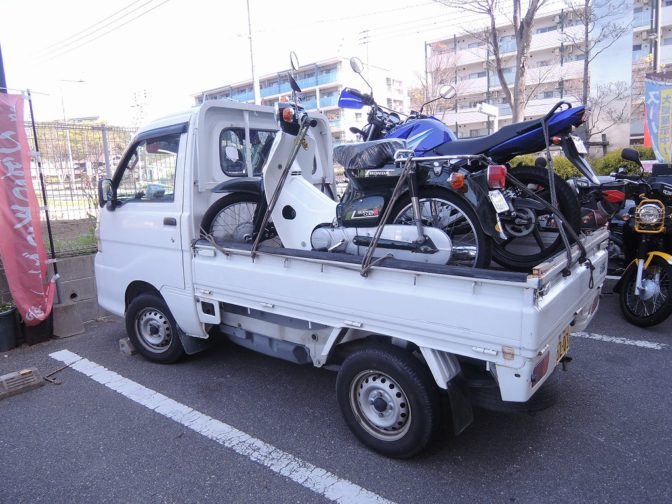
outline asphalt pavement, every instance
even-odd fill
[[[63,365],[49,355],[65,349],[119,375],[116,379],[150,388],[222,426],[244,432],[255,443],[263,443],[278,460],[293,460],[278,470],[254,455],[232,449],[218,437],[156,412],[71,367],[56,374],[60,384],[50,384],[0,401],[0,502],[318,502],[330,500],[302,479],[283,476],[286,466],[314,467],[313,474],[337,478],[345,489],[341,501],[446,502],[494,502],[517,503],[560,502],[672,502],[670,415],[672,411],[672,320],[647,330],[628,325],[619,314],[617,296],[604,293],[597,316],[582,337],[573,337],[570,353],[573,359],[566,372],[559,371],[559,393],[556,405],[535,415],[509,415],[477,410],[474,424],[457,438],[446,429],[428,451],[409,461],[391,460],[375,454],[358,443],[342,420],[335,396],[335,373],[287,363],[222,342],[208,351],[169,366],[150,363],[138,355],[126,356],[119,351],[118,340],[125,336],[123,324],[117,319],[90,324],[85,335],[19,348],[0,355],[0,375],[35,365],[44,375]],[[366,494],[347,494],[353,488],[367,490]]]

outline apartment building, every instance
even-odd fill
[[[301,66],[293,75],[303,92],[303,106],[308,110],[318,110],[326,115],[330,123],[334,143],[356,141],[355,135],[349,131],[350,126],[361,127],[365,124],[367,109],[357,110],[338,108],[338,101],[341,90],[345,87],[353,87],[365,92],[369,92],[365,83],[351,68],[348,60],[344,58],[333,58]],[[392,76],[388,70],[372,66],[365,66],[364,75],[373,88],[374,96],[379,104],[399,111],[408,110],[409,102],[407,90],[402,81]],[[262,105],[271,105],[287,98],[292,94],[288,78],[289,68],[278,72],[261,76],[259,80]],[[196,105],[206,100],[217,99],[229,99],[244,102],[254,102],[253,82],[249,80],[204,91],[195,96]]]
[[[489,118],[478,110],[478,105],[483,102],[495,105],[499,108],[499,127],[511,123],[511,110],[504,97],[489,48],[478,35],[463,33],[427,42],[428,49],[427,66],[429,74],[455,84],[459,97],[442,112],[442,120],[453,126],[458,137],[474,137],[487,134],[492,131],[493,125]],[[582,39],[585,25],[570,11],[557,2],[558,9],[541,13],[536,17],[530,50],[526,89],[529,98],[525,110],[525,119],[541,117],[560,99],[576,104],[581,103],[584,55]],[[621,39],[632,40],[632,46],[614,56],[613,50],[591,62],[591,83],[599,82],[599,76],[610,72],[617,67],[624,70],[619,78],[632,90],[642,89],[639,95],[633,94],[630,119],[610,129],[610,147],[618,147],[633,141],[641,141],[643,134],[643,108],[639,104],[643,101],[643,75],[653,70],[652,56],[655,39],[654,23],[655,1],[660,5],[660,49],[658,56],[661,67],[672,63],[672,0],[631,0],[630,7],[610,20],[630,27]],[[515,75],[516,47],[513,26],[504,24],[498,26],[505,75],[512,86]]]

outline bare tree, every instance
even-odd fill
[[[453,8],[489,17],[489,29],[484,32],[494,60],[496,72],[502,88],[503,95],[512,110],[513,122],[521,121],[524,117],[526,80],[529,61],[529,56],[533,25],[535,15],[547,0],[527,0],[527,10],[523,16],[522,0],[511,0],[512,14],[511,23],[514,29],[517,50],[516,57],[515,75],[512,92],[507,81],[503,68],[499,36],[496,26],[497,18],[504,15],[500,8],[501,0],[434,0],[434,1]]]
[[[573,23],[582,26],[583,30],[579,33],[565,30],[563,34],[564,43],[570,45],[577,52],[583,55],[583,78],[582,101],[584,105],[588,104],[590,96],[590,64],[603,52],[611,46],[630,29],[629,23],[618,23],[611,19],[621,15],[626,7],[626,0],[566,0],[567,9],[565,13],[563,23],[569,17]]]
[[[439,54],[430,55],[426,61],[426,71],[425,75],[416,74],[419,84],[419,86],[409,90],[410,104],[412,110],[419,111],[423,104],[429,100],[439,97],[440,88],[446,84],[452,84],[456,89],[458,97],[461,83],[455,82],[457,60],[454,54]],[[438,100],[427,105],[423,111],[428,114],[433,115],[439,119],[443,120],[447,111],[454,102],[446,102],[446,100]]]
[[[621,81],[604,84],[598,84],[589,97],[588,103],[590,107],[591,111],[586,127],[587,140],[593,136],[602,134],[615,125],[624,123],[630,121],[630,106],[631,88],[626,82]]]

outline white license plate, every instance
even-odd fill
[[[584,143],[581,138],[578,137],[574,135],[570,135],[575,146],[579,154],[587,154],[587,150]]]
[[[503,213],[509,211],[509,206],[501,191],[497,190],[490,190],[489,193],[489,197],[497,213]]]

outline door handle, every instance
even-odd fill
[[[176,218],[172,217],[164,217],[163,222],[164,225],[169,226],[176,226],[177,224]]]

